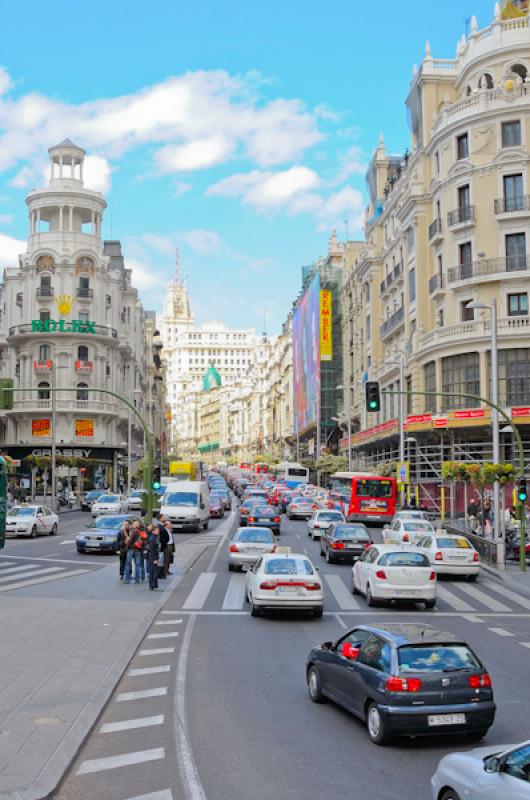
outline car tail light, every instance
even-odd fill
[[[234,553],[235,552],[239,552],[238,547],[236,544],[231,544],[229,548],[229,551]]]
[[[274,522],[279,523],[281,521],[280,518],[281,517],[274,517]]]
[[[389,677],[386,682],[386,690],[392,692],[416,692],[420,691],[422,684],[421,678],[411,678]]]
[[[408,533],[404,533],[402,538],[404,542],[409,542],[409,537]]]
[[[314,510],[318,509],[318,505],[317,504],[313,504],[312,507],[313,511]]]
[[[381,580],[386,580],[387,578],[386,574],[384,570],[377,570],[375,573],[375,577]]]
[[[345,546],[343,542],[332,542],[331,544],[331,548],[335,550],[339,550],[344,549]]]
[[[475,562],[479,562],[480,559],[479,556],[478,552],[474,552],[473,557],[473,561]]]
[[[310,591],[318,591],[322,588],[321,587],[320,583],[316,582],[305,582],[304,585],[305,588]]]
[[[436,573],[435,571],[431,571],[429,578],[430,581],[432,581],[436,580]]]
[[[277,552],[277,547],[275,544],[272,548],[271,552],[273,552],[273,553]]]
[[[248,521],[250,522],[254,522],[255,520],[256,519],[252,516],[249,516]]]
[[[372,544],[371,542],[368,542],[364,544],[364,549],[365,549],[369,548]]]
[[[435,560],[438,561],[442,561],[443,559],[443,554],[441,551],[437,551],[435,555]]]
[[[278,585],[278,581],[265,581],[260,584],[260,589],[267,590],[272,590],[276,589]]]
[[[468,681],[470,687],[475,689],[482,688],[492,688],[492,683],[490,675],[487,672],[482,674],[478,675],[469,676]]]
[[[248,509],[246,509],[242,507],[240,510],[241,515],[245,515],[248,514]]]

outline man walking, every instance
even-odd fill
[[[128,540],[130,533],[130,525],[129,520],[125,520],[118,534],[117,541],[117,551],[119,555],[119,566],[120,580],[124,580]]]
[[[164,580],[167,576],[166,567],[166,556],[168,567],[169,565],[169,544],[170,538],[168,529],[169,525],[166,521],[165,517],[161,516],[159,519],[159,543],[161,555],[159,565],[160,566],[159,573],[159,577]]]
[[[158,527],[156,527],[150,522],[147,527],[148,538],[147,539],[147,556],[149,579],[149,588],[154,591],[158,590],[158,575],[159,553],[159,538]]]

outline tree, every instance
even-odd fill
[[[330,475],[336,472],[346,471],[348,465],[346,457],[327,454],[320,457],[316,462],[315,467],[317,471],[324,475]]]

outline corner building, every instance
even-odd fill
[[[358,465],[380,466],[398,459],[398,394],[385,394],[380,415],[365,415],[362,382],[367,376],[381,382],[382,390],[456,393],[447,397],[408,395],[405,406],[406,456],[412,463],[412,481],[435,495],[443,460],[492,460],[491,410],[478,401],[457,396],[466,393],[491,398],[491,308],[494,300],[498,310],[498,382],[500,403],[521,428],[526,448],[530,450],[530,352],[529,291],[530,181],[528,148],[530,141],[530,31],[527,13],[510,20],[496,3],[492,24],[480,31],[473,16],[468,37],[459,39],[455,59],[434,59],[428,42],[422,64],[415,71],[406,103],[411,127],[411,149],[400,156],[388,155],[382,136],[367,175],[370,198],[365,229],[366,242],[347,283],[351,295],[352,323],[349,359],[354,370],[353,429],[359,432],[341,442],[343,452],[352,447]],[[512,460],[512,434],[501,432],[501,458]],[[404,386],[400,385],[400,359],[404,362]]]

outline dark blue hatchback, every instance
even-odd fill
[[[94,552],[98,552],[117,553],[117,538],[124,521],[128,519],[131,523],[135,520],[140,520],[139,515],[127,514],[101,516],[96,519],[95,523],[76,535],[76,548],[79,553]]]

